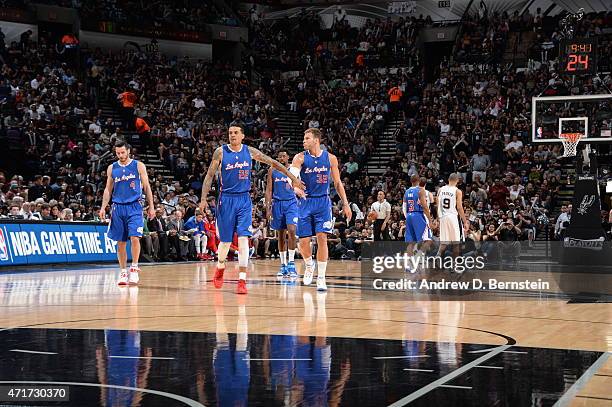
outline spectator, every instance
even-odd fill
[[[501,224],[496,231],[499,236],[500,246],[499,256],[501,260],[509,259],[512,261],[516,261],[520,254],[520,248],[519,237],[522,232],[520,228],[514,225],[513,219],[507,219]]]
[[[571,211],[572,205],[562,205],[560,214],[559,214],[555,223],[554,233],[555,239],[559,240],[563,240],[565,236],[565,231],[569,225],[571,217]]]

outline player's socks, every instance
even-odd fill
[[[317,273],[318,277],[320,277],[325,278],[326,274],[326,272],[327,262],[318,261],[317,264]]]
[[[280,254],[280,260],[282,265],[287,265],[287,251],[281,251]]]
[[[305,263],[305,270],[303,280],[304,285],[310,285],[312,282],[314,274],[314,263],[312,257],[307,257],[309,258],[304,259]]]
[[[294,262],[295,258],[295,254],[296,250],[294,249],[289,249],[288,252],[288,261],[289,263]]]
[[[323,262],[319,261],[318,263],[317,261],[317,290],[320,291],[326,291],[327,289],[325,278],[327,263],[328,262]]]

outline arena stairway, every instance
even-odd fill
[[[525,31],[521,32],[510,32],[508,38],[504,54],[504,63],[512,63],[518,66],[524,66],[530,57],[530,54],[537,40],[537,34],[532,31]]]
[[[387,122],[383,131],[382,135],[378,141],[376,149],[371,155],[366,165],[366,173],[369,175],[380,176],[384,174],[390,162],[396,154],[396,142],[393,136],[395,132],[400,126],[403,120],[395,118],[397,119]]]
[[[289,138],[286,148],[290,156],[292,156],[303,150],[303,133],[302,124],[299,113],[284,109],[278,110],[278,118],[277,125],[281,135],[284,138]]]
[[[131,144],[141,161],[149,168],[154,170],[155,175],[161,174],[167,182],[174,182],[174,176],[170,170],[159,158],[157,151],[152,151],[141,144],[141,141],[135,131],[122,130],[125,140]],[[123,129],[123,122],[122,117],[116,108],[114,103],[104,100],[99,100],[99,107],[102,113],[101,112],[100,122],[106,122],[107,118],[111,118],[114,126],[119,127]]]

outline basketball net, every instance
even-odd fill
[[[564,148],[564,152],[562,157],[576,156],[577,152],[577,146],[579,142],[583,135],[580,133],[562,133],[559,137],[561,140]]]

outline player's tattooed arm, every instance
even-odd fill
[[[210,190],[214,176],[218,169],[221,164],[223,156],[223,152],[222,147],[218,147],[213,154],[212,160],[208,168],[208,170],[204,180],[203,185],[201,197],[201,203],[206,203],[207,201],[208,194]]]
[[[276,160],[263,153],[256,148],[249,146],[249,151],[251,155],[252,159],[263,163],[269,165],[273,168],[281,172],[292,180],[293,186],[300,186],[305,189],[305,185],[282,164]]]
[[[336,156],[330,153],[329,152],[330,169],[331,175],[335,188],[339,195],[342,201],[343,207],[343,212],[346,217],[347,222],[351,220],[352,214],[346,194],[345,190],[340,177],[339,166],[338,161]]]

